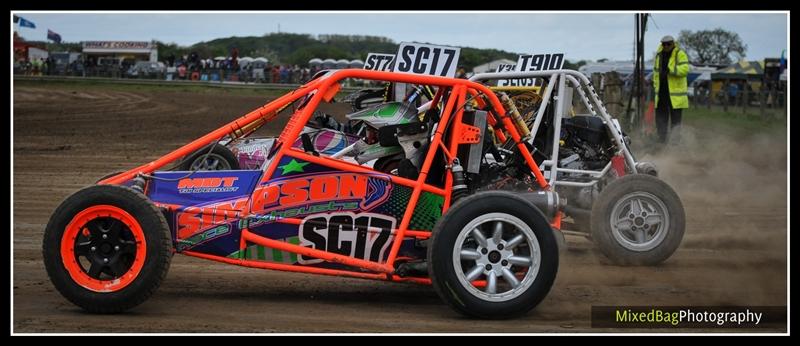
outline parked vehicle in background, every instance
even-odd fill
[[[53,73],[57,75],[67,75],[74,64],[73,63],[77,61],[81,53],[71,52],[58,52],[56,53],[51,53],[50,56],[51,60],[54,64]]]
[[[128,69],[126,73],[128,77],[137,78],[157,78],[161,76],[166,73],[166,67],[163,63],[159,62],[140,61],[135,64]]]
[[[265,69],[267,66],[268,60],[260,57],[253,60],[250,64],[252,67],[252,77],[253,81],[258,82],[266,82],[266,78]]]
[[[95,72],[102,77],[109,77],[116,78],[120,77],[121,73],[121,69],[124,59],[125,58],[106,57],[102,57],[97,59],[97,63]]]

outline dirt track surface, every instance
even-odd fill
[[[614,330],[590,328],[590,313],[592,305],[786,305],[787,251],[786,132],[733,139],[706,129],[685,128],[680,146],[638,159],[653,159],[661,170],[661,177],[676,189],[685,206],[688,227],[681,247],[668,261],[656,267],[624,267],[609,265],[585,238],[567,237],[569,250],[563,255],[556,283],[547,298],[525,317],[508,321],[476,321],[463,318],[441,303],[431,287],[250,269],[176,255],[166,279],[153,297],[128,313],[110,316],[88,315],[62,297],[53,287],[44,269],[41,252],[43,231],[51,213],[64,198],[109,172],[129,168],[154,159],[265,103],[263,97],[175,92],[131,92],[97,88],[78,89],[24,85],[14,88],[13,186],[14,239],[13,244],[13,332],[463,332],[605,332]],[[641,332],[673,332],[666,328]],[[278,121],[272,131],[280,131],[283,123]]]

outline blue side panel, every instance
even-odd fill
[[[241,232],[238,220],[227,223],[217,225],[199,233],[187,239],[178,240],[176,246],[178,252],[186,250],[225,257],[229,254],[238,251]]]
[[[176,211],[172,210],[162,209],[162,212],[164,216],[170,230],[171,238],[174,245],[176,238],[177,224],[176,215]]]
[[[251,175],[247,171],[205,172],[192,176],[192,182],[159,182],[151,191],[163,203],[187,206],[174,213],[178,231],[182,236],[176,239],[178,251],[186,250],[215,255],[295,265],[347,269],[342,264],[330,263],[248,243],[245,249],[240,249],[241,226],[247,223],[250,232],[260,236],[305,247],[373,261],[385,261],[390,251],[392,238],[389,231],[399,225],[399,220],[408,206],[406,195],[410,195],[410,190],[399,194],[395,190],[401,187],[392,183],[386,175],[378,173],[358,173],[342,171],[286,155],[278,162],[271,177],[258,179],[261,172]],[[224,205],[222,201],[234,201],[249,196],[258,184],[259,191],[251,201],[253,215],[247,220],[226,220],[222,223],[210,222],[201,213],[214,208],[235,209]],[[412,239],[404,239],[398,255],[414,259],[424,258],[426,252]],[[292,218],[314,223],[313,229],[297,225],[277,222],[278,218]],[[237,178],[230,185],[205,183],[202,179],[208,178],[227,179]],[[164,177],[182,177],[181,172],[167,172]],[[237,191],[215,190],[220,187],[238,187]],[[206,198],[205,194],[213,194],[214,198]]]
[[[255,225],[251,224],[250,231],[255,234],[261,236],[271,239],[283,239],[298,236],[298,225],[288,224],[277,222],[270,222],[268,223],[263,223]]]
[[[309,162],[289,156],[283,156],[279,162],[277,168],[271,177],[271,181],[285,177],[314,173],[325,172],[332,172],[339,171],[333,168],[320,165]]]
[[[262,173],[260,170],[246,171],[198,171],[188,177],[184,178],[188,172],[183,171],[171,172],[154,172],[155,177],[169,180],[153,179],[148,192],[150,199],[156,202],[186,206],[192,206],[214,201],[230,199],[247,196],[251,194]]]

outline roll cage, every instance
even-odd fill
[[[241,231],[240,248],[244,249],[248,242],[275,249],[364,269],[374,273],[262,262],[231,258],[195,252],[187,250],[184,254],[240,265],[272,269],[401,281],[416,281],[429,282],[428,278],[403,278],[393,275],[401,244],[405,238],[428,239],[431,230],[410,230],[409,224],[421,193],[426,192],[443,197],[442,214],[450,207],[453,187],[453,175],[449,169],[445,170],[443,187],[425,183],[437,154],[442,153],[446,159],[445,168],[449,168],[456,157],[460,145],[475,143],[486,135],[473,127],[462,122],[468,97],[482,95],[474,98],[480,108],[489,108],[487,121],[500,141],[512,140],[533,174],[534,180],[541,189],[551,189],[498,97],[487,86],[470,80],[368,70],[348,69],[332,71],[265,105],[153,161],[103,180],[98,184],[123,184],[137,177],[147,177],[168,164],[229,136],[240,136],[252,132],[254,127],[275,119],[278,113],[294,102],[309,96],[290,118],[270,153],[271,162],[263,168],[261,183],[272,178],[283,156],[333,168],[339,171],[365,174],[413,189],[409,202],[398,227],[393,229],[394,239],[386,262],[366,260],[283,242],[250,232],[246,226]],[[411,179],[376,172],[370,168],[332,157],[323,157],[292,147],[291,143],[297,139],[321,102],[330,99],[339,89],[339,83],[348,78],[417,84],[436,86],[438,90],[431,104],[440,109],[437,125],[417,178]],[[249,201],[236,210],[216,210],[212,213],[223,213],[226,217],[234,212],[238,219],[247,220],[258,218]],[[288,217],[273,220],[282,223],[300,225],[300,219]],[[559,228],[561,215],[557,213],[552,224]],[[174,212],[184,207],[172,205],[165,208]]]

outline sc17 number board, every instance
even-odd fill
[[[402,42],[399,47],[396,60],[393,71],[398,72],[437,76],[454,77],[456,72],[461,48],[426,44]]]

